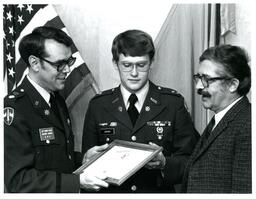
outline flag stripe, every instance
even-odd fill
[[[65,26],[61,20],[59,16],[57,16],[52,19],[48,21],[44,24],[44,26],[53,27],[55,27],[59,29],[63,29]]]

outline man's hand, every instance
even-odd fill
[[[108,146],[107,142],[106,144],[99,146],[95,146],[89,149],[84,155],[82,163],[84,164],[84,163],[88,161],[94,156],[97,154],[100,154],[98,153],[105,151]]]
[[[105,178],[106,180],[106,176],[103,174],[97,174],[97,176],[84,172],[80,174],[80,186],[83,190],[84,189],[91,191],[98,191],[103,187],[107,188],[109,186],[107,182],[104,181]]]
[[[146,168],[151,169],[163,169],[166,163],[166,159],[161,151],[160,153],[159,153],[149,162],[145,165]],[[155,146],[159,146],[151,142],[148,144]]]

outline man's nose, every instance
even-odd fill
[[[203,80],[199,79],[196,84],[196,88],[197,90],[200,89],[204,89],[204,87],[202,83],[202,81]]]
[[[71,71],[69,66],[68,65],[67,63],[62,71],[64,73],[69,73]]]
[[[133,76],[137,76],[138,75],[137,66],[135,65],[133,65],[133,70],[132,68],[131,75]]]

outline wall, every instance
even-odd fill
[[[111,46],[114,38],[119,33],[128,29],[140,29],[149,33],[152,37],[154,39],[158,33],[172,5],[169,0],[161,0],[161,4],[158,0],[143,0],[117,1],[113,0],[103,1],[95,0],[93,1],[85,0],[83,4],[71,5],[55,5],[55,9],[60,16],[67,28],[82,56],[99,84],[101,90],[109,89],[119,84],[119,77],[117,71],[112,64]]]
[[[85,61],[99,84],[101,90],[109,89],[119,84],[119,79],[117,71],[112,64],[111,45],[114,38],[119,33],[128,29],[141,29],[147,32],[155,39],[172,5],[169,0],[161,0],[161,4],[158,0],[143,0],[137,1],[137,0],[123,1],[110,0],[106,1],[93,0],[95,1],[85,0],[83,4],[65,4],[55,5],[55,9],[62,19],[80,52]],[[250,4],[236,4],[236,22],[237,30],[236,34],[230,33],[226,34],[224,39],[226,43],[243,46],[251,55],[251,45],[250,12]]]
[[[247,4],[246,3],[242,4],[236,4],[236,33],[234,33],[230,32],[225,35],[222,41],[223,43],[241,46],[242,47],[247,51],[250,57],[252,56],[252,30],[251,18],[252,10],[251,4]],[[248,97],[251,101],[251,92],[249,92]]]

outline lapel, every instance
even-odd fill
[[[59,92],[55,92],[55,94],[57,101],[57,105],[60,112],[60,118],[62,123],[64,127],[66,137],[68,138],[71,132],[71,129],[69,125],[70,123],[68,116],[67,118],[68,113],[66,109],[65,110],[66,105],[64,101],[65,100],[60,99],[63,98],[57,93]],[[64,104],[61,104],[61,102],[62,100]]]
[[[39,93],[29,81],[27,78],[28,77],[25,77],[21,85],[22,88],[24,88],[24,92],[27,94],[30,99],[35,111],[36,112],[45,120],[49,123],[50,123],[55,127],[60,129],[63,130],[63,126],[55,115],[51,110],[48,104],[47,103]]]
[[[210,146],[219,135],[224,132],[224,131],[228,126],[229,122],[233,121],[235,117],[239,114],[240,110],[249,105],[249,102],[247,97],[243,97],[240,101],[235,104],[225,115],[218,124],[213,130],[209,136],[206,142],[202,148],[200,148],[200,147],[202,143],[202,138],[200,140],[195,150],[199,151],[196,154],[194,160],[195,160],[203,154]],[[202,135],[202,137],[205,136],[205,133],[206,129],[205,129]]]
[[[149,86],[149,90],[147,95],[140,113],[138,118],[136,122],[134,127],[133,132],[134,133],[137,131],[149,121],[151,120],[161,113],[162,111],[166,106],[161,102],[161,98],[160,94],[155,85],[151,82],[150,82]]]
[[[120,87],[120,86],[116,88],[115,88],[111,96],[110,95],[110,100],[104,104],[104,108],[118,121],[124,125],[131,130],[133,129],[133,126],[131,122],[128,114],[126,110],[121,92]]]

